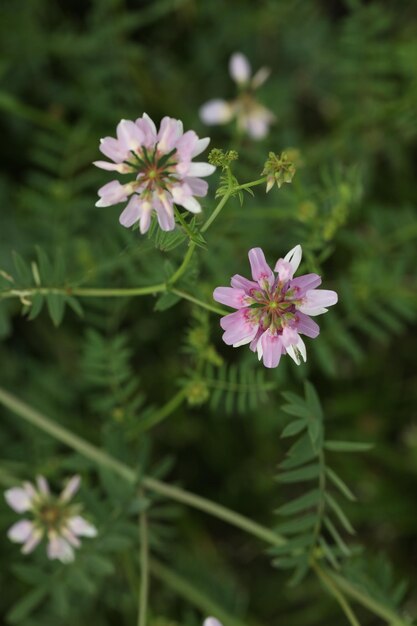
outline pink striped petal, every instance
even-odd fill
[[[213,298],[218,302],[227,306],[237,309],[243,308],[248,306],[247,298],[246,293],[243,289],[238,289],[231,287],[217,287],[213,293]]]
[[[315,316],[327,312],[328,309],[325,307],[331,306],[337,303],[338,299],[337,292],[330,290],[317,289],[313,290],[307,291],[302,303],[298,308],[303,314]]]
[[[251,268],[253,280],[257,282],[261,287],[265,288],[265,281],[271,287],[275,280],[274,274],[269,266],[266,261],[265,256],[261,248],[253,248],[248,252],[249,260]]]

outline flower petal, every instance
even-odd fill
[[[252,290],[259,290],[259,286],[257,282],[252,281],[240,275],[237,274],[231,277],[231,286],[238,289],[243,289],[247,295],[251,295]]]
[[[307,358],[306,355],[306,348],[304,343],[301,337],[298,337],[298,341],[294,344],[286,347],[286,351],[289,356],[294,360],[297,365],[300,365],[302,359],[305,363]]]
[[[237,52],[232,55],[229,62],[229,69],[230,75],[235,82],[239,84],[243,84],[248,82],[250,78],[251,72],[251,67],[249,62],[247,58],[243,53]]]
[[[301,297],[309,290],[315,289],[317,287],[321,284],[322,280],[320,276],[314,273],[310,273],[298,277],[294,279],[292,279],[288,288],[291,289],[295,289],[295,298]]]
[[[322,314],[329,310],[325,307],[331,306],[337,303],[338,299],[337,292],[330,290],[316,289],[307,291],[302,303],[298,308],[298,310],[307,315],[311,315],[313,316]]]
[[[15,512],[20,513],[26,512],[32,508],[32,499],[25,489],[20,487],[15,487],[7,490],[4,494],[5,499],[8,504]]]
[[[187,168],[186,175],[190,177],[205,177],[213,174],[216,169],[215,166],[208,163],[202,162],[191,162]]]
[[[74,475],[67,483],[60,495],[60,500],[63,502],[68,502],[75,494],[78,490],[80,486],[81,481],[81,477],[78,475]]]
[[[68,521],[68,526],[75,535],[89,537],[95,537],[97,534],[97,529],[90,523],[81,516],[72,516]]]
[[[50,490],[48,482],[43,475],[39,475],[36,477],[36,481],[39,491],[42,495],[49,496],[50,494]]]
[[[198,140],[194,148],[191,156],[193,158],[205,151],[208,146],[210,142],[210,138],[209,137],[205,137]]]
[[[25,543],[29,538],[31,536],[34,529],[34,526],[32,522],[24,519],[15,523],[8,531],[7,535],[9,539],[13,542],[18,543]]]
[[[43,531],[38,528],[34,528],[32,532],[23,546],[21,550],[22,554],[28,554],[32,552],[37,546],[40,542],[43,536]]]
[[[223,626],[221,622],[215,618],[213,617],[208,617],[204,620],[203,625],[204,626]]]
[[[246,292],[242,289],[238,289],[231,287],[217,287],[213,293],[213,298],[218,302],[227,306],[237,309],[244,308],[248,306],[247,297]]]
[[[235,112],[234,108],[232,104],[221,99],[212,99],[207,102],[200,108],[199,113],[201,119],[205,124],[210,125],[225,124],[231,121]]]
[[[275,280],[274,274],[269,266],[266,261],[265,256],[261,248],[252,248],[248,254],[253,278],[263,289],[265,285],[265,280],[271,287]]]
[[[141,213],[141,200],[137,195],[133,195],[130,199],[128,203],[123,211],[120,216],[119,219],[120,224],[127,228],[131,227],[135,223],[140,219]]]
[[[262,356],[264,366],[268,368],[274,368],[278,366],[281,356],[283,353],[283,347],[281,337],[275,333],[272,333],[268,328],[259,339],[258,346],[260,345],[261,356]]]
[[[301,312],[297,311],[296,318],[296,323],[298,332],[303,334],[311,338],[316,338],[320,332],[320,328],[318,324],[308,316]]]
[[[74,560],[75,557],[73,549],[66,539],[62,539],[64,538],[54,535],[49,538],[47,549],[47,555],[50,560],[54,560],[55,559],[59,560],[63,563],[68,563]]]
[[[250,318],[250,311],[247,309],[241,309],[237,311],[221,318],[220,323],[221,326],[225,332],[222,337],[224,342],[228,345],[232,345],[235,347],[251,342],[258,330],[259,324],[256,320]]]

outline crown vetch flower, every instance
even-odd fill
[[[200,117],[205,124],[210,125],[226,124],[235,119],[240,130],[247,133],[250,137],[257,140],[265,137],[268,133],[269,127],[275,120],[275,116],[272,112],[257,101],[253,94],[269,77],[270,71],[266,66],[261,68],[251,77],[252,72],[250,64],[246,56],[240,52],[236,52],[231,57],[229,63],[229,74],[239,88],[239,95],[234,101],[228,101],[218,98],[207,101],[200,109]]]
[[[300,333],[314,339],[319,333],[319,326],[311,317],[327,312],[327,307],[336,304],[338,297],[335,291],[316,289],[321,283],[320,275],[312,273],[293,278],[302,259],[302,248],[297,244],[285,257],[278,260],[274,268],[276,275],[268,265],[261,247],[249,250],[249,260],[252,272],[252,281],[236,274],[231,280],[231,287],[219,287],[214,290],[213,296],[216,301],[236,309],[234,313],[224,316],[220,322],[224,331],[223,338],[226,344],[236,347],[250,343],[251,351],[257,351],[259,359],[263,359],[263,364],[269,368],[277,367],[282,355],[287,354],[299,365],[302,360],[306,361],[306,349]]]
[[[117,127],[117,138],[107,137],[100,140],[100,151],[112,161],[94,161],[97,167],[122,174],[130,175],[130,181],[123,185],[117,180],[113,180],[99,189],[98,193],[100,197],[95,206],[104,207],[128,201],[128,204],[120,216],[120,223],[127,228],[139,221],[140,232],[145,233],[149,228],[152,214],[155,210],[160,228],[166,232],[175,228],[174,203],[193,213],[201,213],[201,207],[196,197],[204,197],[208,190],[208,183],[202,179],[216,171],[214,166],[204,162],[193,162],[192,159],[204,151],[210,142],[209,138],[200,139],[194,131],[183,132],[182,121],[167,117],[162,118],[159,131],[150,117],[145,113],[134,122],[129,120],[121,120]]]
[[[36,478],[36,487],[30,482],[24,482],[22,486],[9,489],[4,494],[6,501],[13,510],[19,513],[32,512],[32,519],[23,519],[13,525],[8,532],[8,536],[11,541],[23,544],[22,553],[27,554],[33,551],[45,535],[48,541],[47,548],[47,555],[49,559],[57,559],[64,563],[67,563],[74,560],[74,548],[80,548],[80,537],[96,537],[97,529],[79,514],[81,506],[68,504],[80,486],[80,477],[76,475],[69,480],[58,498],[51,493],[47,480],[42,475]]]

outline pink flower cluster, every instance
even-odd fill
[[[204,151],[209,144],[210,138],[200,139],[194,131],[183,132],[183,125],[181,121],[168,117],[162,118],[159,131],[150,117],[145,113],[135,121],[123,120],[117,125],[117,138],[107,137],[101,140],[100,151],[112,161],[94,161],[96,167],[132,176],[130,182],[122,185],[117,179],[110,182],[98,190],[100,198],[95,206],[104,207],[128,201],[127,205],[120,217],[120,223],[127,228],[139,221],[140,232],[145,233],[149,229],[152,213],[156,212],[160,228],[166,232],[175,228],[174,204],[181,206],[192,213],[201,213],[201,207],[196,197],[204,197],[208,190],[208,183],[201,178],[211,175],[216,167],[204,162],[193,162],[192,159]]]
[[[13,525],[8,532],[8,536],[11,541],[23,544],[22,553],[27,554],[33,551],[45,535],[48,541],[47,550],[48,559],[57,559],[64,563],[74,560],[74,549],[81,546],[79,537],[95,537],[97,533],[96,528],[86,520],[78,512],[80,507],[68,504],[80,486],[80,477],[76,474],[67,483],[61,494],[57,497],[51,493],[47,480],[42,476],[36,477],[36,487],[30,482],[23,483],[22,487],[15,487],[7,490],[4,495],[7,502],[12,509],[18,513],[32,512],[33,519],[23,519]]]
[[[318,325],[311,317],[327,312],[327,307],[335,304],[338,299],[336,292],[317,288],[321,283],[321,278],[317,274],[311,273],[294,278],[302,257],[301,245],[296,245],[285,257],[278,260],[274,268],[276,276],[267,263],[262,248],[254,248],[249,251],[249,258],[253,281],[236,274],[231,280],[231,287],[219,287],[215,289],[213,296],[216,301],[238,310],[221,318],[221,325],[224,331],[223,338],[226,344],[236,347],[250,343],[250,349],[257,352],[264,365],[269,368],[277,367],[283,354],[288,354],[298,365],[302,360],[306,361],[306,349],[300,333],[314,339],[321,332]]]

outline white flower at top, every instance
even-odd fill
[[[76,475],[69,479],[60,496],[54,496],[51,492],[47,480],[42,476],[36,477],[36,487],[30,482],[24,482],[22,486],[9,489],[4,494],[6,501],[13,510],[18,513],[32,513],[32,518],[18,521],[8,530],[8,536],[11,541],[22,544],[22,554],[28,554],[36,548],[45,535],[47,539],[47,555],[49,559],[57,559],[64,563],[74,561],[74,548],[80,548],[80,537],[94,537],[98,534],[96,528],[79,514],[81,507],[70,503],[80,484],[80,477]]]
[[[203,625],[204,626],[223,626],[220,621],[213,617],[208,617],[204,620]]]
[[[100,151],[112,161],[96,161],[93,165],[106,170],[113,171],[130,176],[131,181],[123,185],[116,179],[99,188],[100,199],[95,206],[104,207],[128,201],[127,205],[120,216],[120,223],[127,228],[139,221],[140,232],[145,233],[149,228],[152,214],[155,210],[160,228],[165,231],[173,230],[175,226],[174,204],[181,206],[192,213],[201,213],[201,207],[196,197],[204,197],[208,190],[208,183],[202,179],[212,174],[215,170],[214,166],[204,162],[193,162],[193,158],[202,153],[210,142],[209,138],[200,139],[194,131],[190,130],[184,133],[182,121],[167,117],[162,118],[159,131],[150,117],[145,113],[134,122],[129,120],[121,120],[117,127],[117,138],[107,137],[100,140]]]
[[[238,97],[232,101],[228,101],[216,98],[208,101],[200,108],[200,116],[203,122],[209,125],[227,124],[234,119],[236,119],[239,130],[246,133],[252,138],[258,140],[264,138],[268,133],[270,125],[275,121],[275,116],[272,112],[257,101],[254,96],[254,92],[269,78],[270,70],[265,67],[260,68],[253,76],[250,64],[246,56],[240,52],[236,52],[231,57],[229,63],[229,72],[231,77],[237,85],[239,90]]]

